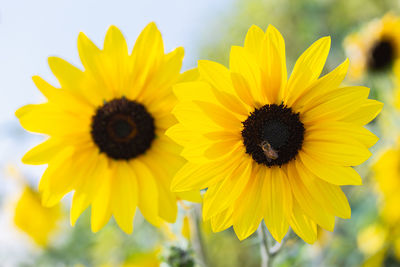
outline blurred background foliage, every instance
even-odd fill
[[[138,215],[136,217],[134,235],[127,236],[112,222],[97,234],[90,232],[90,210],[84,213],[73,228],[69,226],[68,215],[70,198],[66,198],[62,209],[66,216],[61,216],[57,228],[46,244],[35,244],[34,240],[27,237],[21,238],[21,242],[31,243],[23,257],[14,259],[13,264],[20,266],[144,266],[194,266],[199,251],[197,247],[199,240],[194,240],[193,235],[186,233],[194,228],[201,231],[203,247],[203,258],[211,267],[225,267],[259,266],[260,258],[258,240],[255,235],[242,242],[238,240],[230,229],[220,233],[212,233],[208,224],[196,222],[200,216],[190,203],[183,203],[177,224],[156,229],[148,224]],[[198,58],[213,60],[228,66],[230,45],[242,45],[248,29],[253,23],[266,30],[268,24],[272,24],[279,29],[285,38],[289,74],[299,55],[318,38],[328,35],[332,36],[332,47],[324,72],[329,72],[345,59],[343,41],[347,35],[358,30],[371,20],[382,17],[386,12],[400,15],[400,0],[278,0],[235,0],[220,15],[203,22],[205,31],[199,33]],[[371,87],[371,97],[385,102],[385,109],[381,116],[368,126],[382,139],[373,149],[374,155],[369,161],[357,168],[364,179],[364,185],[360,187],[344,187],[352,208],[352,218],[348,220],[337,219],[334,234],[323,230],[319,231],[319,240],[313,245],[306,244],[291,233],[287,236],[285,245],[275,260],[276,266],[400,266],[400,244],[390,243],[387,239],[399,224],[386,225],[379,212],[385,204],[383,195],[373,176],[372,167],[386,148],[394,144],[398,135],[398,113],[392,102],[395,97],[396,82],[392,71],[389,69],[384,72],[365,76],[362,81],[356,83]],[[30,234],[28,230],[20,229],[21,235]],[[191,219],[184,223],[184,218],[187,214]]]

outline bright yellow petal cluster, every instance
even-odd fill
[[[165,135],[165,130],[176,122],[171,112],[176,100],[170,87],[181,80],[191,78],[195,73],[180,74],[184,50],[180,47],[165,55],[161,34],[154,23],[150,23],[142,32],[138,38],[131,53],[121,32],[114,26],[110,27],[105,37],[103,49],[98,48],[85,34],[80,33],[78,39],[78,50],[83,67],[83,71],[58,57],[50,57],[48,61],[51,69],[59,82],[61,88],[56,88],[37,76],[33,77],[33,81],[48,101],[42,104],[24,106],[15,113],[26,130],[50,136],[46,141],[29,151],[23,158],[25,164],[49,164],[40,182],[39,189],[43,197],[43,205],[54,206],[68,192],[75,191],[72,202],[71,215],[71,224],[74,225],[80,214],[91,204],[91,227],[94,232],[100,230],[113,215],[120,227],[127,233],[132,233],[134,216],[137,207],[149,222],[157,226],[163,221],[174,222],[177,214],[177,199],[188,197],[199,200],[199,193],[174,194],[169,190],[172,177],[185,161],[179,154],[182,148]],[[100,151],[91,134],[93,117],[98,109],[106,103],[121,98],[142,104],[154,119],[156,137],[147,151],[134,159],[126,160],[117,160]]]
[[[320,78],[330,47],[330,37],[321,38],[306,50],[297,61],[289,80],[287,76],[284,39],[275,27],[269,26],[266,32],[254,25],[248,31],[243,47],[233,46],[230,53],[229,69],[217,63],[209,61],[198,61],[200,80],[176,85],[173,90],[179,101],[173,112],[180,123],[167,130],[167,135],[184,147],[181,155],[189,161],[177,173],[172,183],[172,189],[176,191],[207,189],[204,199],[203,218],[211,221],[213,232],[221,231],[232,226],[239,239],[245,239],[255,231],[263,219],[273,237],[280,242],[290,227],[306,242],[313,243],[317,237],[317,225],[332,231],[334,227],[335,217],[350,218],[350,207],[340,185],[361,185],[361,178],[352,166],[359,165],[369,158],[371,154],[368,149],[379,139],[362,126],[375,118],[382,108],[382,103],[368,99],[369,88],[359,86],[349,87],[339,87],[348,70],[348,60],[331,72]],[[243,122],[256,110],[266,105],[277,105],[281,104],[298,114],[305,131],[302,146],[295,158],[281,166],[267,166],[256,162],[246,151],[242,136]]]
[[[34,242],[40,246],[46,246],[57,229],[58,224],[61,218],[61,207],[59,204],[51,208],[42,206],[40,195],[27,186],[26,186],[15,207],[14,222],[17,227],[31,237],[34,241]]]
[[[390,42],[393,50],[393,60],[400,58],[400,18],[388,12],[383,18],[374,20],[362,28],[359,32],[353,33],[346,37],[344,44],[345,51],[351,62],[349,73],[349,78],[356,80],[362,77],[368,69],[368,63],[372,55],[373,50],[381,41]]]

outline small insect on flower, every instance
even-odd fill
[[[94,232],[99,231],[109,220],[112,214],[123,231],[130,234],[133,230],[133,220],[137,206],[145,218],[155,226],[159,226],[162,221],[175,222],[177,214],[177,199],[198,199],[199,192],[172,193],[169,189],[173,175],[186,161],[179,155],[181,147],[165,135],[165,131],[176,122],[171,112],[176,100],[172,92],[172,85],[196,76],[196,69],[180,75],[184,51],[181,47],[165,55],[161,34],[154,23],[150,23],[139,36],[131,53],[122,34],[117,27],[111,26],[106,34],[103,50],[99,49],[85,34],[80,33],[78,39],[78,49],[84,71],[57,57],[48,58],[50,67],[62,87],[57,89],[38,76],[33,77],[35,84],[46,97],[48,101],[42,104],[24,106],[16,112],[22,126],[29,131],[41,133],[50,136],[45,142],[34,148],[23,157],[23,162],[29,164],[49,164],[41,179],[39,187],[45,206],[54,206],[67,192],[74,191],[70,219],[73,226],[84,209],[91,205],[91,227]]]
[[[270,144],[266,141],[262,141],[262,143],[260,145],[264,153],[267,158],[267,159],[270,163],[272,160],[276,160],[278,157],[278,152],[274,150]]]
[[[382,103],[368,99],[369,88],[360,86],[340,87],[346,75],[349,62],[345,61],[331,72],[320,78],[330,47],[330,37],[324,37],[317,41],[300,56],[289,79],[287,75],[284,39],[275,27],[269,26],[266,32],[253,25],[248,32],[243,47],[233,46],[230,53],[229,69],[215,62],[203,60],[198,62],[200,80],[174,85],[174,91],[179,101],[173,111],[179,123],[168,129],[166,134],[184,147],[182,154],[188,161],[176,174],[172,182],[172,189],[176,191],[207,189],[203,202],[203,219],[210,222],[214,232],[221,231],[231,226],[240,240],[247,238],[257,229],[263,219],[274,239],[281,241],[290,226],[305,242],[314,243],[317,237],[317,225],[329,230],[334,230],[335,217],[350,218],[351,211],[346,197],[341,189],[340,185],[361,185],[361,177],[352,167],[360,164],[369,158],[371,154],[368,149],[376,143],[378,138],[362,126],[376,117],[382,108]]]
[[[351,79],[360,79],[367,72],[376,72],[388,69],[394,63],[396,59],[400,58],[400,18],[388,12],[383,18],[373,20],[362,28],[359,32],[353,33],[346,37],[344,43],[345,51],[351,61],[349,75]]]

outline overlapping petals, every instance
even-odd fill
[[[210,220],[213,231],[221,231],[232,226],[241,241],[252,234],[263,220],[276,240],[281,241],[290,227],[306,242],[313,243],[317,236],[317,225],[333,231],[335,217],[350,218],[350,207],[340,185],[361,185],[361,177],[352,167],[360,164],[370,157],[369,148],[377,142],[378,138],[363,126],[370,121],[381,111],[382,103],[368,99],[369,89],[364,87],[339,87],[348,70],[348,60],[331,72],[320,78],[330,47],[330,37],[323,37],[308,48],[297,61],[289,80],[287,76],[284,39],[272,25],[265,31],[253,25],[249,30],[243,47],[231,47],[229,69],[217,63],[209,61],[199,61],[200,81],[178,84],[173,89],[180,103],[172,111],[180,123],[167,130],[167,135],[184,147],[181,155],[189,161],[178,172],[172,182],[172,189],[176,191],[207,189],[204,200],[203,216],[205,220]],[[300,119],[306,129],[302,147],[295,159],[280,167],[276,166],[270,167],[258,164],[246,153],[241,134],[242,124],[254,109],[269,104],[282,104],[300,114]]]

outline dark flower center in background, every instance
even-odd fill
[[[155,137],[155,127],[153,118],[143,105],[135,101],[132,101],[125,98],[119,98],[105,103],[103,106],[98,108],[95,115],[92,117],[91,134],[93,140],[102,152],[106,153],[110,158],[117,159],[123,159],[127,160],[138,156],[142,154],[150,148],[151,144]]]
[[[246,120],[242,123],[244,127],[242,131],[243,142],[246,148],[246,153],[250,155],[257,163],[265,165],[269,167],[274,166],[281,166],[295,158],[302,146],[304,138],[305,129],[299,117],[299,113],[294,113],[291,108],[281,105],[271,104],[273,105],[265,105],[259,109],[255,109]]]
[[[380,70],[384,69],[392,64],[394,60],[395,52],[394,47],[392,41],[387,39],[383,39],[374,44],[374,45],[371,49],[369,57],[368,65],[371,70]]]

